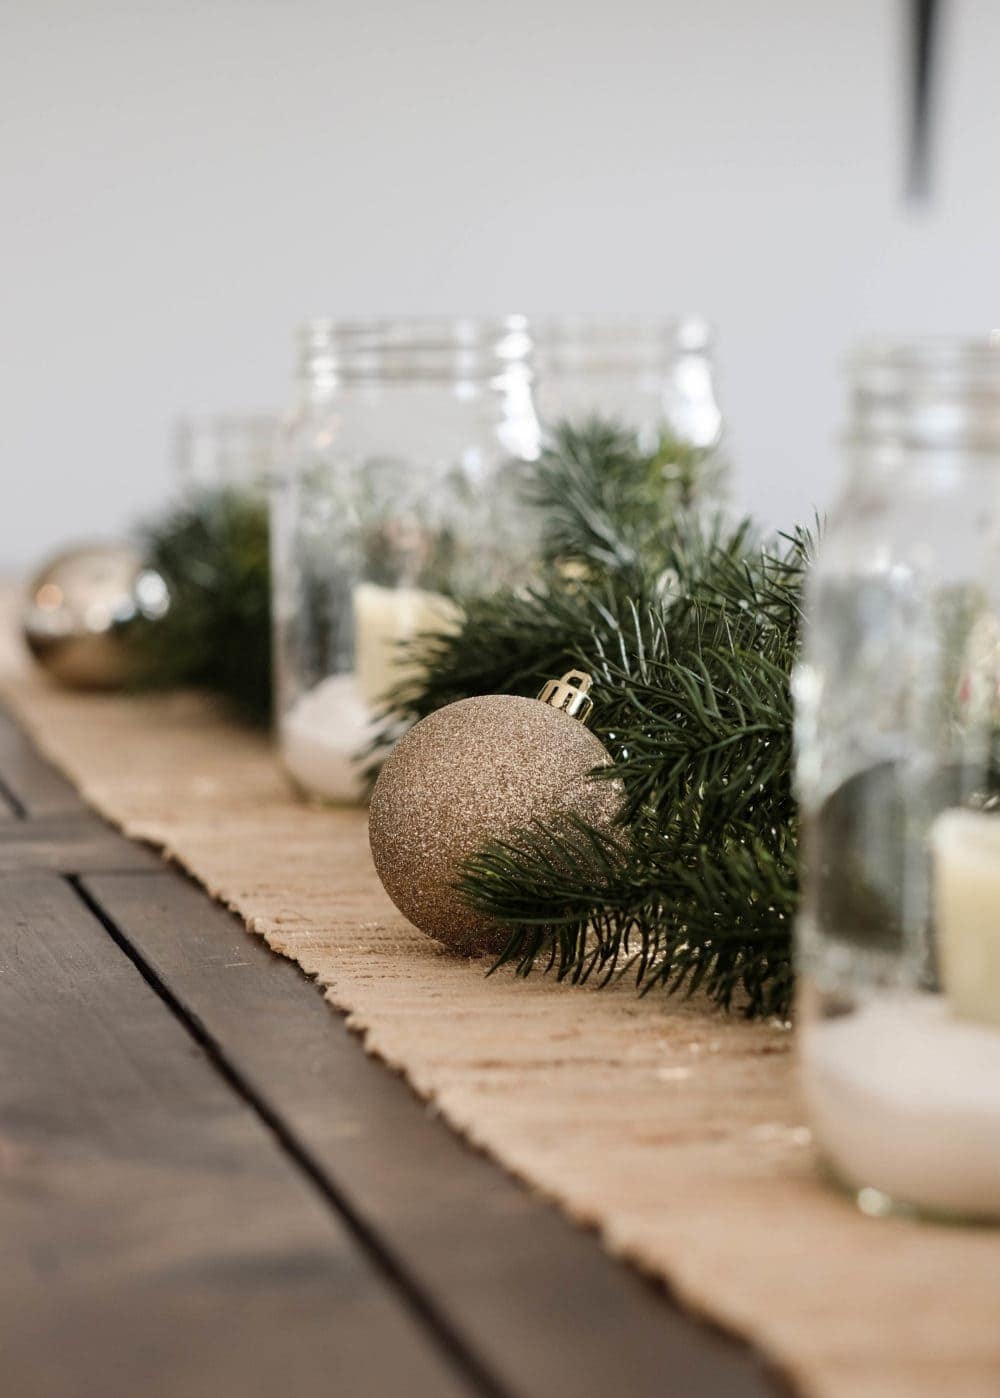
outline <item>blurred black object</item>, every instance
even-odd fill
[[[931,169],[931,128],[934,105],[934,82],[941,7],[939,0],[910,0],[910,41],[911,45],[910,126],[907,179],[907,193],[910,200],[923,200],[929,196]]]

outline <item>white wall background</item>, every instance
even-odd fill
[[[720,325],[723,400],[731,421],[739,500],[767,519],[788,523],[830,497],[840,403],[837,365],[849,343],[864,331],[977,330],[995,324],[1000,191],[996,170],[1000,8],[993,0],[952,0],[945,40],[935,202],[916,214],[901,202],[903,10],[896,0],[225,0],[0,0],[0,155],[3,294],[0,300],[0,567],[26,563],[65,538],[117,530],[167,490],[169,425],[176,412],[277,408],[287,396],[291,325],[312,313],[701,309]]]

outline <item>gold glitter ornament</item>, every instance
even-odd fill
[[[384,764],[372,795],[369,823],[370,846],[379,877],[394,904],[414,925],[455,950],[466,954],[499,953],[510,932],[466,903],[455,886],[462,862],[492,839],[506,840],[532,823],[571,813],[600,828],[609,828],[621,806],[622,790],[618,782],[594,780],[589,773],[611,761],[606,748],[585,725],[592,707],[589,675],[575,670],[545,685],[538,700],[510,695],[474,697],[448,705],[418,722],[399,742]]]

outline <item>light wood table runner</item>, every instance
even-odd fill
[[[372,871],[363,812],[308,809],[293,798],[266,741],[227,724],[206,700],[191,694],[137,698],[71,695],[51,688],[21,657],[7,626],[0,655],[0,692],[47,756],[74,781],[87,801],[127,833],[163,849],[278,952],[297,961],[376,1054],[395,1068],[461,1133],[601,1235],[607,1248],[666,1280],[683,1303],[751,1339],[804,1393],[852,1398],[974,1398],[1000,1394],[1000,1232],[867,1220],[819,1181],[795,1086],[791,1033],[777,1023],[752,1025],[652,993],[641,1001],[626,984],[601,991],[561,987],[549,978],[484,977],[485,964],[454,959],[396,915]]]

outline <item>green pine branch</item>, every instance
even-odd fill
[[[630,626],[602,636],[595,630],[589,659],[600,717],[594,728],[612,752],[613,764],[599,775],[622,780],[626,796],[621,827],[608,835],[576,822],[532,828],[513,841],[487,847],[468,862],[461,886],[470,901],[510,925],[512,936],[502,959],[526,972],[541,961],[574,980],[631,972],[644,990],[658,984],[672,991],[702,989],[719,1004],[755,1014],[787,1014],[791,994],[790,929],[797,898],[796,814],[791,785],[791,705],[788,677],[797,642],[799,593],[807,540],[799,537],[780,553],[759,552],[736,567],[730,551],[719,549],[717,566],[673,602],[634,613]],[[742,605],[765,598],[767,606]]]
[[[529,494],[542,519],[545,556],[549,563],[573,562],[587,568],[593,576],[643,574],[661,567],[671,521],[709,495],[718,482],[720,459],[717,454],[663,434],[655,452],[643,452],[633,434],[614,422],[593,417],[580,424],[564,423],[556,427],[529,484]]]
[[[229,487],[202,491],[141,528],[140,539],[147,565],[159,572],[167,583],[171,603],[165,617],[136,629],[134,641],[141,669],[141,684],[154,689],[194,684],[218,694],[249,722],[267,724],[271,714],[270,578],[267,503],[258,493]]]
[[[408,680],[391,695],[376,750],[439,707],[471,695],[493,693],[535,694],[546,679],[571,667],[591,651],[594,633],[611,635],[627,626],[637,607],[662,601],[698,580],[725,553],[742,559],[751,534],[746,524],[727,532],[717,519],[702,520],[700,505],[718,469],[713,455],[663,435],[655,453],[642,453],[633,434],[612,422],[593,418],[580,427],[565,423],[556,428],[526,487],[543,523],[544,560],[540,575],[530,586],[460,599],[466,620],[457,633],[421,636],[404,646],[404,658],[420,660],[419,678]]]
[[[631,974],[642,990],[704,991],[718,1004],[753,1014],[786,1014],[791,996],[790,931],[798,891],[796,810],[791,787],[791,708],[789,678],[798,640],[801,586],[811,543],[803,532],[762,548],[748,521],[728,530],[699,511],[696,465],[683,485],[661,467],[676,451],[642,455],[627,435],[608,423],[592,422],[579,429],[563,428],[538,468],[536,500],[546,510],[548,571],[532,589],[469,602],[459,631],[416,641],[426,669],[394,696],[384,724],[387,738],[445,703],[483,692],[536,693],[544,679],[576,666],[595,675],[595,731],[611,752],[613,764],[598,775],[620,779],[626,796],[619,827],[607,833],[576,822],[531,827],[509,842],[489,845],[468,862],[459,886],[472,903],[507,924],[512,936],[499,964],[513,963],[523,974],[540,965],[572,980]]]

